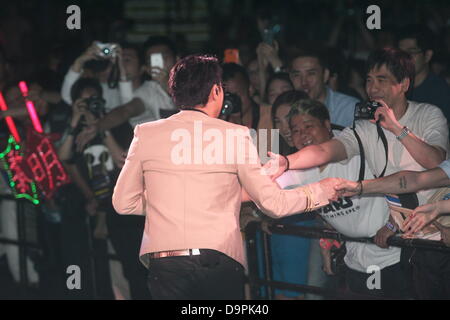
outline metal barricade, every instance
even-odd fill
[[[272,280],[270,249],[268,234],[261,230],[261,222],[253,221],[246,226],[245,235],[247,247],[248,267],[248,281],[250,288],[251,299],[256,299],[261,298],[259,290],[262,286],[266,287],[266,295],[267,299],[273,299],[274,295],[274,289],[282,289],[325,296],[330,298],[359,299],[383,299],[378,296],[355,294],[346,291],[325,289],[325,288],[281,282]],[[324,238],[350,242],[369,243],[374,244],[373,238],[354,238],[348,237],[333,230],[322,228],[280,224],[276,222],[268,226],[269,231],[275,234],[279,234],[297,236],[307,238]],[[429,250],[450,253],[450,248],[440,241],[436,241],[421,239],[405,239],[394,235],[387,240],[387,245],[403,248],[414,248],[422,250]],[[263,269],[264,279],[260,278],[257,258],[258,254],[257,251],[256,234],[259,229],[262,233],[264,270]]]

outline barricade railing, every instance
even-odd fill
[[[281,289],[324,296],[333,299],[381,299],[380,296],[355,294],[342,290],[334,290],[312,286],[295,284],[272,280],[270,242],[268,234],[261,229],[261,223],[256,221],[252,221],[245,227],[245,235],[247,247],[248,265],[248,280],[252,299],[274,299],[274,289]],[[373,238],[354,238],[343,235],[334,230],[316,227],[310,227],[294,225],[288,225],[275,222],[267,225],[268,230],[274,234],[278,234],[295,236],[307,238],[320,238],[333,239],[339,241],[366,243],[374,243]],[[402,248],[414,248],[420,250],[429,250],[450,253],[450,247],[446,246],[443,242],[423,239],[407,239],[396,236],[392,236],[387,241],[387,245]],[[264,278],[261,279],[258,264],[258,251],[256,234],[258,230],[261,231],[263,259],[264,263],[263,270]],[[266,294],[263,298],[260,293],[260,289],[265,287]]]

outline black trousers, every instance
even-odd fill
[[[148,285],[153,299],[162,300],[240,300],[244,299],[244,268],[237,261],[218,251],[207,249],[200,249],[201,254],[196,256],[169,257],[156,259],[151,259],[148,274]]]
[[[350,291],[354,293],[379,296],[381,298],[403,299],[407,299],[411,298],[410,287],[410,282],[405,271],[402,267],[402,263],[397,263],[380,270],[380,289],[369,289],[367,285],[367,281],[373,274],[362,273],[346,267],[345,277],[347,286]]]

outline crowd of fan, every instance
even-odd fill
[[[17,84],[19,80],[27,80],[30,86],[30,99],[34,102],[47,133],[55,134],[54,144],[60,159],[73,182],[61,188],[53,199],[40,204],[41,222],[38,226],[45,235],[41,240],[46,250],[46,258],[34,263],[39,269],[41,287],[53,289],[47,294],[87,298],[93,296],[93,290],[69,291],[64,288],[67,265],[78,265],[83,270],[96,270],[90,275],[82,278],[82,288],[90,288],[96,283],[96,296],[103,298],[121,297],[139,299],[149,298],[145,282],[146,271],[138,259],[144,217],[117,216],[111,204],[111,196],[117,176],[124,163],[134,126],[167,117],[176,112],[168,90],[169,71],[182,54],[170,37],[150,36],[143,44],[115,43],[111,53],[103,51],[99,41],[94,42],[61,73],[61,65],[67,53],[57,46],[50,49],[47,58],[33,68],[26,79],[18,79],[20,65],[14,59],[15,52],[0,47],[0,89],[10,110],[0,112],[0,120],[12,115],[23,135],[33,128]],[[367,30],[360,16],[338,18],[328,38],[320,43],[279,37],[278,41],[263,41],[264,30],[270,27],[270,21],[261,16],[258,20],[261,41],[250,49],[248,43],[238,44],[232,48],[241,49],[237,61],[223,63],[223,87],[233,102],[233,111],[222,119],[256,129],[280,129],[279,151],[286,156],[308,145],[324,143],[343,128],[353,126],[355,104],[374,95],[366,86],[367,71],[365,67],[368,54],[388,46],[406,51],[415,63],[414,83],[408,95],[409,100],[432,104],[438,107],[448,119],[450,112],[450,32],[444,27],[433,32],[421,25],[411,25],[399,28],[398,32],[377,33]],[[272,246],[274,279],[301,284],[329,286],[336,278],[330,264],[330,253],[320,249],[316,241],[272,235]],[[367,256],[360,259],[372,260],[370,255],[383,257],[383,261],[375,260],[386,268],[398,263],[399,249],[356,249],[347,247],[347,251]],[[309,134],[309,141],[298,137],[298,132],[305,120],[298,118],[299,112],[323,131]],[[349,23],[353,23],[356,45],[351,48],[338,45]],[[286,218],[284,222],[305,225],[322,224],[316,214],[305,218]],[[276,297],[280,299],[318,298],[278,289]],[[247,203],[242,207],[243,222],[255,219],[255,207]],[[0,145],[3,150],[9,130],[2,120]],[[357,272],[364,272],[356,264],[347,254],[347,265]],[[162,65],[154,67],[152,57],[156,54],[162,56]],[[109,262],[107,253],[114,253],[119,261]],[[382,227],[388,218],[384,216],[379,219]],[[369,228],[366,224],[354,228]],[[360,168],[355,165],[351,170],[356,171]],[[386,247],[381,240],[377,245]],[[357,274],[350,278],[356,282]]]

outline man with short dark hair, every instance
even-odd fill
[[[444,79],[437,76],[430,69],[430,62],[434,54],[432,36],[430,32],[419,26],[408,26],[398,35],[398,47],[407,52],[413,57],[415,65],[415,72],[414,85],[408,97],[412,101],[431,103],[439,107],[447,118],[450,119],[450,87]]]
[[[447,122],[440,109],[432,105],[409,101],[405,98],[414,77],[414,62],[408,53],[394,48],[386,48],[372,53],[367,62],[367,69],[366,90],[370,99],[378,102],[382,105],[376,109],[373,120],[356,121],[356,132],[360,137],[370,171],[377,177],[381,176],[383,172],[387,175],[404,169],[421,171],[435,167],[445,160],[448,150],[448,129]],[[350,159],[361,152],[358,142],[351,128],[345,128],[341,135],[319,145],[308,146],[286,158],[277,156],[266,164],[266,168],[276,164],[278,171],[275,177],[282,173],[289,163],[290,169],[305,169],[325,164],[331,162],[337,162]],[[378,231],[375,237],[376,244],[387,249],[386,239],[396,233],[395,223],[391,217],[387,224]],[[419,191],[415,200],[420,205],[426,203],[436,190]],[[380,129],[384,133],[387,143],[387,151],[379,135]]]
[[[356,98],[334,91],[327,86],[330,74],[327,64],[323,56],[320,52],[312,50],[308,52],[303,52],[295,55],[290,64],[290,76],[295,89],[303,91],[307,93],[311,99],[317,100],[325,104],[329,111],[332,123],[346,127],[353,125],[355,103],[359,102]]]
[[[259,158],[248,128],[217,119],[222,109],[224,93],[222,87],[222,70],[216,58],[202,55],[191,55],[177,62],[170,72],[169,87],[174,104],[181,108],[180,112],[166,119],[136,126],[134,139],[130,147],[126,162],[120,174],[113,194],[113,204],[117,212],[123,214],[146,214],[146,222],[140,253],[142,262],[149,268],[148,285],[154,299],[243,299],[244,271],[245,260],[239,222],[242,187],[260,209],[273,217],[279,217],[315,208],[328,204],[328,200],[334,198],[334,187],[338,181],[330,179],[292,190],[281,190],[262,172]]]

